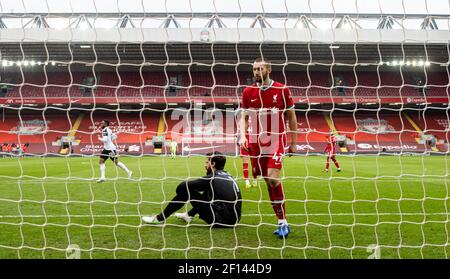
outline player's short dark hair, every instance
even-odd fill
[[[207,154],[207,158],[208,156],[210,159],[211,163],[215,163],[215,169],[219,170],[223,170],[226,163],[226,158],[221,152],[215,151]]]
[[[106,124],[106,126],[109,126],[110,124],[111,123],[107,120],[103,120]]]
[[[254,62],[264,62],[264,63],[268,69],[271,69],[271,62],[269,60],[262,57],[257,57]]]

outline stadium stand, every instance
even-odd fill
[[[227,122],[223,111],[217,111],[216,117],[223,117],[224,121],[217,121],[211,116],[209,121],[197,122],[192,109],[190,119],[186,118],[186,110],[173,110],[169,109],[163,114],[153,111],[121,111],[117,113],[106,110],[96,110],[91,117],[80,112],[73,112],[68,116],[64,113],[48,110],[45,115],[28,113],[24,116],[10,113],[5,116],[4,121],[0,121],[0,135],[3,143],[29,143],[28,153],[41,154],[46,152],[58,154],[62,145],[58,142],[63,137],[72,135],[77,143],[72,146],[74,154],[93,154],[101,150],[101,144],[97,138],[97,131],[102,119],[110,120],[112,129],[119,134],[117,142],[121,150],[133,154],[153,154],[153,147],[151,143],[154,136],[164,136],[166,140],[175,140],[182,146],[183,142],[192,141],[197,138],[202,138],[200,142],[190,143],[187,148],[211,146],[224,146],[221,150],[230,153],[235,152],[235,142],[231,140],[236,132],[236,125]],[[448,129],[448,121],[442,117],[442,112],[429,110],[424,117],[410,112],[401,114],[387,110],[373,111],[360,111],[356,113],[341,111],[334,111],[330,116],[318,110],[311,110],[306,112],[302,111],[297,112],[299,152],[322,152],[325,147],[325,137],[329,134],[330,130],[334,130],[335,134],[345,136],[348,152],[382,151],[383,147],[392,148],[386,151],[399,151],[402,147],[404,151],[423,152],[432,148],[425,143],[420,141],[420,134],[427,134],[436,136],[438,150],[445,151],[444,146],[450,137]],[[180,121],[184,121],[190,125],[180,125]],[[72,126],[75,132],[70,134]],[[227,125],[234,125],[230,130]],[[204,114],[204,110],[198,112]]]
[[[179,82],[175,86],[175,94],[171,95],[166,92],[167,79],[164,72],[137,72],[100,72],[95,74],[84,72],[70,73],[63,71],[51,73],[25,73],[23,77],[17,74],[10,74],[9,78],[13,81],[5,97],[70,97],[74,98],[83,96],[83,80],[89,77],[96,77],[96,84],[92,94],[96,97],[138,97],[173,96],[208,96],[215,97],[240,95],[243,87],[248,83],[248,75],[244,73],[224,72],[196,72],[187,73],[183,72],[168,72],[168,76],[178,77]],[[391,96],[397,97],[402,96],[414,97],[429,96],[447,96],[448,78],[444,73],[433,73],[427,76],[426,88],[425,93],[421,93],[419,86],[415,83],[418,77],[412,72],[405,73],[395,72],[356,72],[337,72],[332,74],[341,77],[345,80],[344,91],[344,96],[378,96],[382,97]],[[310,72],[309,77],[303,72],[288,72],[284,75],[280,72],[273,72],[273,78],[287,84],[295,96],[340,96],[337,88],[332,86],[332,78],[330,72],[317,72]]]
[[[144,152],[153,152],[152,148],[146,145],[147,141],[151,140],[153,136],[157,135],[157,130],[159,119],[159,114],[147,111],[137,112],[138,111],[130,112],[122,111],[118,113],[105,110],[99,110],[92,114],[92,119],[89,115],[83,117],[75,136],[80,142],[78,146],[74,146],[74,153],[92,154],[100,152],[103,146],[98,139],[98,133],[101,120],[109,120],[112,129],[118,136],[117,140],[119,151],[137,154]]]
[[[0,137],[2,142],[9,143],[19,143],[17,144],[29,143],[29,147],[26,152],[38,154],[58,152],[59,147],[52,146],[52,142],[56,141],[62,137],[67,135],[71,128],[71,124],[74,120],[74,116],[69,116],[65,113],[58,113],[49,109],[45,114],[22,110],[21,112],[15,111],[6,114],[2,122],[0,120]]]

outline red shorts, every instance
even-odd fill
[[[260,154],[259,148],[250,148],[251,161],[252,165],[252,170],[255,175],[259,176],[268,177],[268,168],[281,169],[282,167],[282,160],[284,156],[284,149],[282,145],[272,154]]]
[[[332,157],[336,155],[334,152],[328,151],[327,152],[327,157]]]
[[[240,156],[250,156],[250,152],[247,150],[243,148],[240,148]]]

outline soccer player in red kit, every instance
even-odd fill
[[[336,155],[335,157],[336,151],[336,137],[334,136],[332,130],[330,133],[330,136],[326,138],[327,142],[327,145],[325,151],[327,155],[325,172],[328,172],[330,163],[330,158],[334,163],[337,169],[337,172],[340,172],[341,170],[339,163],[336,159]]]
[[[253,73],[256,83],[244,89],[242,99],[242,107],[243,111],[240,126],[240,144],[242,148],[249,150],[252,162],[253,172],[257,175],[262,175],[267,185],[273,209],[278,219],[278,229],[273,232],[281,238],[287,237],[290,232],[290,227],[286,219],[285,204],[285,198],[280,176],[285,149],[288,145],[289,153],[295,153],[297,149],[296,138],[297,122],[295,112],[295,108],[291,94],[286,85],[274,81],[270,79],[271,63],[258,57],[253,64]],[[247,139],[245,134],[249,127],[249,119],[251,119],[251,128],[252,132]],[[285,128],[285,119],[287,117],[290,134],[288,138]]]

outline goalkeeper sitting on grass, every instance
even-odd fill
[[[224,169],[226,161],[226,157],[219,152],[208,153],[205,164],[206,176],[195,180],[186,181],[179,184],[176,190],[176,195],[161,214],[141,218],[142,222],[150,224],[161,224],[171,215],[183,207],[189,201],[193,208],[187,213],[175,213],[175,216],[189,223],[193,220],[194,216],[198,214],[200,219],[215,227],[230,227],[234,226],[239,222],[241,215],[241,194],[236,182]]]

